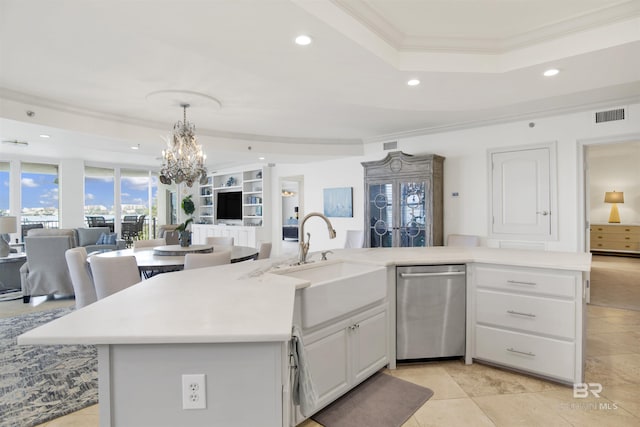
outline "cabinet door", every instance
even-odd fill
[[[387,338],[387,314],[386,307],[373,313],[369,312],[365,313],[360,317],[353,318],[354,322],[348,329],[352,338],[353,354],[353,360],[354,384],[362,381],[367,378],[376,371],[388,363],[387,356],[388,345]]]
[[[349,358],[348,331],[344,322],[340,323],[312,334],[305,340],[305,346],[308,364],[310,367],[312,379],[315,385],[318,398],[318,407],[323,406],[342,394],[349,388],[350,368],[348,363]]]
[[[398,198],[399,204],[397,243],[395,246],[406,247],[417,247],[432,246],[431,235],[430,229],[432,224],[432,214],[428,209],[426,201],[431,199],[431,180],[420,179],[408,180],[405,179],[399,182],[398,188],[399,194]]]
[[[394,212],[394,186],[393,182],[382,182],[380,183],[371,183],[368,187],[368,208],[369,216],[368,220],[369,232],[369,247],[390,247],[394,246],[393,234],[395,217]]]

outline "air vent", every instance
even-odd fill
[[[383,150],[390,150],[397,149],[397,141],[391,141],[393,142],[389,142],[383,143]]]
[[[595,123],[600,123],[612,121],[625,120],[625,108],[618,108],[610,110],[597,112],[595,114]]]

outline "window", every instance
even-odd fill
[[[0,216],[5,216],[9,215],[10,203],[10,195],[11,191],[10,186],[10,162],[0,162]]]
[[[103,216],[107,219],[113,220],[115,215],[114,176],[114,169],[91,167],[86,166],[85,169],[85,183],[84,206],[84,212],[85,216]]]
[[[150,237],[148,226],[149,228],[151,218],[157,214],[157,184],[158,180],[156,175],[152,175],[149,171],[139,170],[121,169],[121,207],[122,215],[145,215],[145,223],[142,233],[144,240]]]
[[[58,166],[50,164],[30,163],[22,163],[21,168],[21,197],[22,201],[21,212],[23,223],[28,222],[34,222],[43,223],[45,228],[54,228],[58,227],[59,223],[58,198],[59,194],[58,177]]]

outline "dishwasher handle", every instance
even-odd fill
[[[428,277],[432,277],[455,276],[463,276],[466,274],[465,271],[450,271],[446,272],[434,272],[412,273],[400,273],[400,278],[407,278]]]

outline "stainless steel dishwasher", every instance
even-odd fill
[[[440,265],[436,266],[410,266],[397,268],[396,349],[396,360],[402,360],[461,356],[465,354],[466,283],[466,272],[465,265]]]

